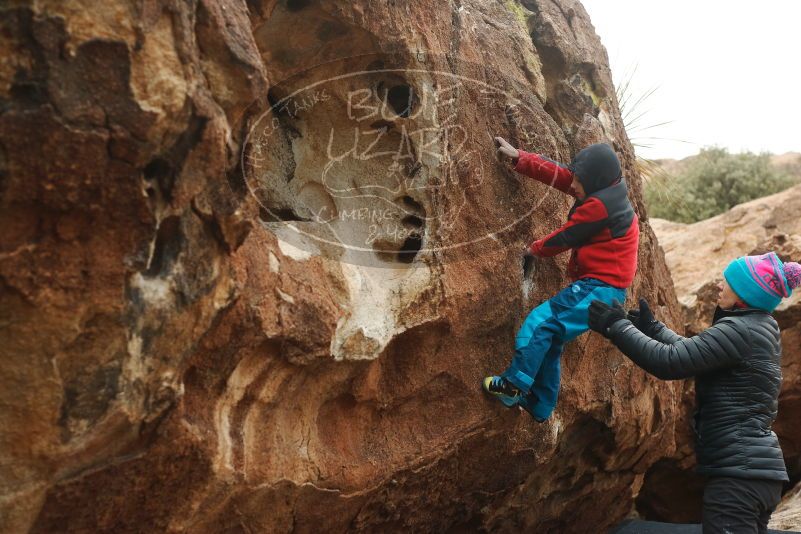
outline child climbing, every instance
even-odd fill
[[[556,405],[560,380],[560,358],[564,344],[588,330],[588,306],[594,299],[609,303],[616,299],[623,301],[636,272],[639,235],[638,219],[628,200],[626,184],[617,155],[608,144],[593,144],[578,152],[570,165],[566,167],[545,157],[514,148],[502,138],[495,137],[499,155],[511,158],[516,170],[576,198],[569,212],[567,222],[559,229],[529,245],[525,254],[540,257],[550,257],[571,249],[568,270],[572,283],[529,313],[516,335],[514,356],[509,367],[501,375],[485,377],[483,389],[509,407],[520,405],[540,423],[550,417]]]
[[[593,302],[590,307],[590,327],[608,338],[638,366],[660,379],[671,380],[695,377],[696,410],[692,421],[695,433],[696,471],[707,477],[703,498],[703,533],[708,534],[730,532],[766,532],[770,517],[780,500],[783,484],[789,480],[779,441],[771,426],[777,415],[779,394],[781,386],[781,337],[779,327],[771,312],[801,284],[801,265],[791,262],[783,263],[774,252],[758,256],[746,256],[735,259],[724,270],[712,326],[698,335],[688,338],[680,336],[655,319],[646,301],[641,298],[639,310],[624,311],[618,303]]]

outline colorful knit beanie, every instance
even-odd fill
[[[774,252],[758,256],[746,256],[735,259],[726,268],[723,273],[727,282],[734,292],[749,306],[762,309],[771,312],[776,308],[782,299],[790,296],[793,289],[801,285],[801,264],[793,262],[783,263]]]

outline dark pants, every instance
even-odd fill
[[[710,477],[704,489],[703,502],[703,534],[758,534],[767,533],[767,525],[772,513],[780,501],[783,482],[778,480],[743,479],[730,477]]]

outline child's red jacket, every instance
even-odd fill
[[[639,236],[639,221],[628,199],[626,182],[621,176],[610,185],[587,195],[583,201],[577,199],[569,214],[567,223],[557,230],[541,239],[535,241],[528,247],[532,254],[543,257],[551,257],[572,248],[568,269],[571,279],[596,278],[618,288],[626,288],[630,286],[636,273]],[[520,150],[515,170],[572,196],[576,196],[572,189],[573,173],[570,169],[539,155]]]

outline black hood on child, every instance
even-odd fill
[[[622,176],[620,163],[614,151],[610,145],[603,143],[597,143],[589,146],[579,151],[568,168],[577,176],[587,195],[592,194],[611,185]]]

